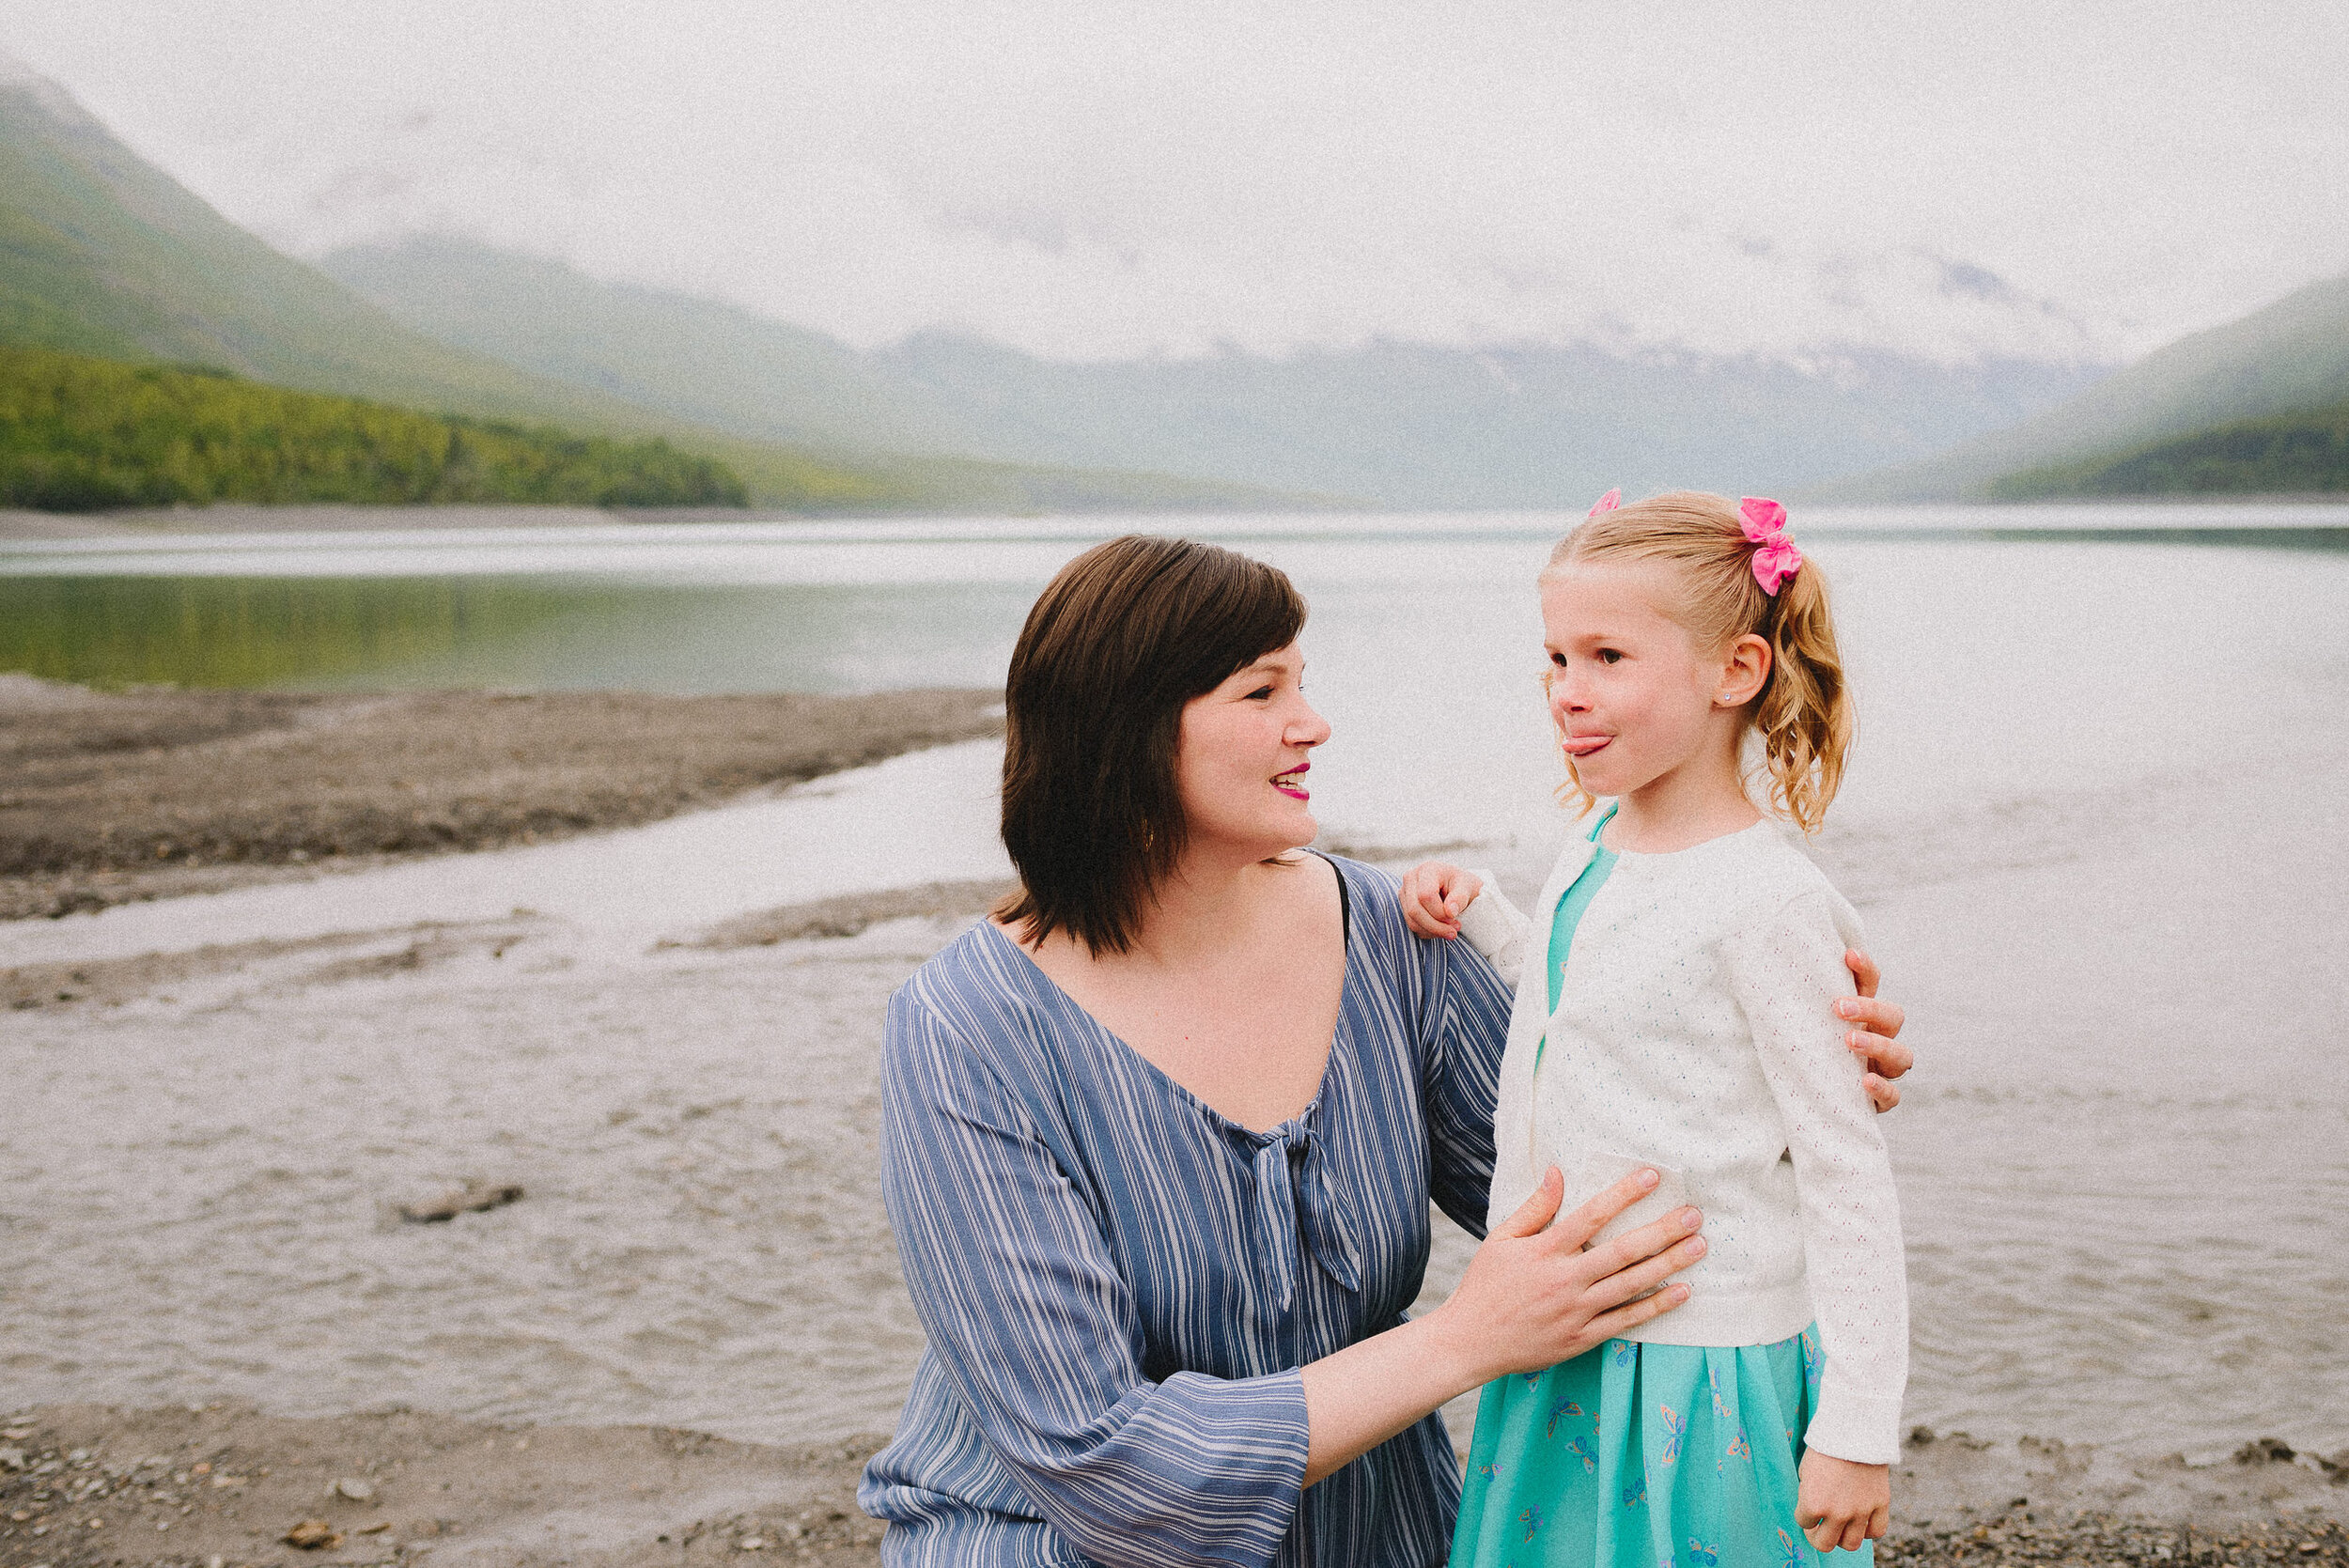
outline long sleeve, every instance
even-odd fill
[[[891,1002],[884,1053],[883,1189],[911,1296],[929,1339],[988,1449],[1003,1465],[1036,1512],[1071,1546],[1102,1564],[1269,1563],[1280,1550],[1299,1507],[1309,1433],[1301,1381],[1296,1370],[1231,1380],[1181,1371],[1159,1382],[1145,1376],[1137,1358],[1142,1337],[1132,1289],[1115,1267],[1081,1182],[1051,1147],[1030,1105],[999,1078],[980,1044],[959,1038],[939,1016],[902,990]]]
[[[1832,1007],[1853,989],[1842,955],[1860,939],[1856,919],[1839,897],[1821,890],[1802,893],[1762,918],[1742,922],[1721,943],[1729,985],[1746,1018],[1766,1078],[1782,1118],[1796,1179],[1806,1268],[1827,1358],[1818,1405],[1805,1437],[1810,1447],[1861,1464],[1897,1462],[1908,1352],[1906,1289],[1898,1205],[1887,1148],[1861,1083],[1862,1069],[1845,1047]]]
[[[1532,922],[1501,892],[1490,871],[1474,871],[1482,885],[1478,895],[1461,914],[1461,935],[1487,959],[1505,986],[1514,991],[1521,977]]]
[[[1511,1018],[1511,990],[1481,953],[1457,941],[1409,939],[1419,944],[1423,969],[1423,1014],[1421,1026],[1428,1065],[1424,1085],[1430,1151],[1430,1192],[1439,1207],[1471,1235],[1484,1236],[1495,1159],[1494,1123],[1499,1073]]]

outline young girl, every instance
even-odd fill
[[[1405,911],[1422,935],[1468,935],[1518,986],[1499,1088],[1491,1215],[1511,1215],[1553,1164],[1566,1178],[1564,1213],[1630,1169],[1656,1167],[1663,1184],[1591,1245],[1685,1203],[1703,1208],[1709,1252],[1684,1273],[1691,1298],[1636,1332],[1566,1363],[1489,1383],[1481,1396],[1452,1561],[1460,1568],[1804,1568],[1838,1546],[1868,1558],[1887,1522],[1908,1341],[1903,1258],[1892,1177],[1858,1067],[1829,1022],[1834,1000],[1852,991],[1842,955],[1860,939],[1856,916],[1771,815],[1814,832],[1839,784],[1853,722],[1823,581],[1787,536],[1777,503],[1674,492],[1617,509],[1613,491],[1558,546],[1541,578],[1548,699],[1577,803],[1613,802],[1559,860],[1528,922],[1477,877],[1431,862],[1405,881]],[[1767,816],[1747,790],[1749,751],[1766,784]],[[1518,981],[1509,970],[1521,953],[1540,955]]]

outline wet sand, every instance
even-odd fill
[[[0,674],[0,919],[57,915],[161,896],[202,893],[406,857],[543,842],[603,829],[642,825],[761,788],[805,781],[922,748],[1000,733],[1000,692],[979,690],[914,691],[849,697],[791,695],[677,696],[627,692],[335,694],[182,691],[105,693]]]

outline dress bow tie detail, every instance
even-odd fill
[[[1253,1171],[1257,1191],[1258,1223],[1264,1245],[1263,1271],[1273,1309],[1284,1314],[1293,1309],[1306,1252],[1339,1285],[1349,1292],[1360,1292],[1361,1277],[1350,1211],[1342,1188],[1328,1177],[1329,1157],[1313,1127],[1297,1118],[1265,1133],[1254,1134]]]

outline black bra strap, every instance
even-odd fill
[[[1344,941],[1350,946],[1351,926],[1350,905],[1350,892],[1346,875],[1331,858],[1318,851],[1311,851],[1329,863],[1336,877],[1341,899],[1342,935]]]

